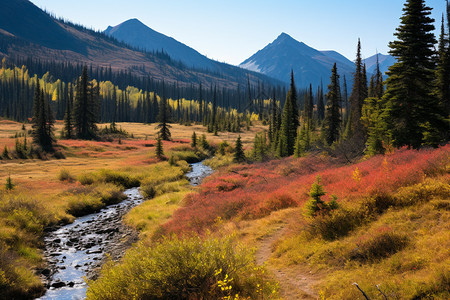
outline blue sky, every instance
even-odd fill
[[[275,1],[263,0],[155,0],[30,0],[36,5],[74,22],[96,29],[104,30],[109,25],[113,26],[131,18],[137,18],[153,29],[184,43],[211,58],[233,64],[238,64],[272,41],[283,31],[295,38],[319,50],[336,50],[353,61],[355,56],[357,39],[361,37],[363,57],[369,57],[377,52],[386,54],[388,50],[388,42],[394,39],[393,34],[402,14],[404,0],[279,0]],[[427,5],[433,8],[433,17],[439,21],[435,26],[440,29],[441,16],[445,9],[445,0],[426,0]]]

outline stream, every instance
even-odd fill
[[[72,223],[61,227],[54,231],[49,232],[44,239],[45,247],[45,256],[50,265],[48,269],[42,270],[41,275],[47,280],[47,293],[39,299],[82,299],[86,298],[87,285],[84,278],[92,278],[96,269],[100,268],[105,258],[105,253],[117,252],[118,245],[122,245],[124,249],[119,249],[119,257],[133,242],[137,241],[137,233],[122,224],[122,218],[129,210],[145,201],[137,188],[126,189],[127,199],[117,204],[109,206],[98,212],[78,218]],[[199,185],[203,179],[213,173],[212,169],[201,162],[191,164],[192,170],[185,175],[193,186]]]

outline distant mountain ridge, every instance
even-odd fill
[[[103,34],[72,23],[55,19],[28,0],[0,0],[0,56],[12,57],[29,58],[42,61],[50,61],[58,63],[65,62],[89,65],[96,67],[110,68],[114,71],[130,72],[135,75],[145,78],[150,76],[152,79],[176,84],[182,87],[189,87],[193,85],[214,86],[227,89],[236,89],[238,85],[245,86],[249,77],[252,87],[263,81],[269,85],[278,85],[283,83],[263,74],[248,71],[228,64],[210,61],[216,67],[206,70],[201,64],[194,68],[189,67],[185,64],[180,64],[174,59],[138,50]]]
[[[329,82],[332,66],[336,61],[340,75],[350,76],[354,69],[353,63],[335,51],[319,51],[305,44],[294,39],[286,33],[282,33],[275,40],[243,62],[239,66],[253,71],[257,71],[285,82],[289,82],[291,68],[293,71],[297,87],[303,88],[308,87],[310,83],[315,88],[323,82],[324,86]]]
[[[380,70],[384,75],[388,70],[388,68],[396,62],[396,60],[393,56],[389,55],[380,54],[376,54],[362,61],[366,64],[366,70],[367,74],[374,74],[376,71],[377,57],[378,55],[379,67],[380,65]]]
[[[290,79],[290,70],[293,70],[297,87],[303,88],[308,87],[310,83],[315,88],[323,83],[325,89],[328,82],[329,84],[332,65],[336,62],[339,75],[341,76],[341,85],[342,83],[344,74],[350,91],[354,71],[355,73],[355,64],[344,56],[334,50],[320,51],[294,39],[286,33],[281,33],[275,40],[243,62],[239,66],[246,69],[262,73],[280,80],[287,83]],[[383,72],[387,71],[388,67],[396,61],[392,56],[379,54],[380,68]],[[376,55],[365,60],[368,77],[376,71]]]
[[[113,37],[132,46],[150,51],[165,51],[173,60],[180,61],[189,67],[201,68],[213,70],[218,70],[217,64],[214,62],[190,47],[178,41],[173,38],[160,33],[147,26],[137,19],[130,19],[114,27],[110,26],[104,31],[105,34]]]

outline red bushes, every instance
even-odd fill
[[[329,200],[331,195],[335,194],[340,202],[344,199],[350,200],[372,195],[385,195],[396,191],[399,187],[416,183],[422,180],[424,176],[445,170],[445,166],[449,161],[450,145],[441,148],[417,151],[403,148],[398,150],[391,155],[374,157],[366,161],[353,165],[340,166],[333,163],[332,159],[319,157],[310,157],[295,159],[286,159],[251,165],[237,166],[230,171],[216,174],[204,182],[199,193],[190,195],[183,207],[176,211],[171,220],[164,225],[165,232],[182,233],[188,231],[201,232],[211,227],[219,217],[223,219],[240,218],[250,219],[263,217],[276,210],[298,205],[305,202],[308,198],[308,192],[316,176],[320,174],[322,178],[322,183],[327,194],[324,200]]]

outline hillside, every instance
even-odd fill
[[[164,80],[170,82],[177,82],[181,85],[188,86],[201,83],[206,86],[215,85],[221,88],[236,88],[238,84],[246,85],[248,74],[253,85],[259,81],[277,85],[279,82],[261,74],[246,71],[230,65],[216,63],[219,67],[212,71],[204,71],[191,69],[168,57],[139,51],[108,37],[104,34],[92,31],[80,26],[54,19],[27,0],[0,0],[0,7],[5,8],[0,10],[0,55],[15,57],[31,57],[45,61],[51,57],[53,62],[65,62],[86,64],[94,66],[105,67],[111,66],[112,70],[126,70],[141,76],[150,76],[156,80]]]
[[[188,46],[172,38],[158,32],[150,28],[137,19],[131,19],[113,27],[109,26],[104,32],[106,35],[111,36],[134,47],[146,50],[150,52],[155,51],[163,51],[169,55],[174,61],[180,61],[188,67],[194,67],[200,69],[207,69],[215,71],[220,71],[220,64],[209,59]]]

